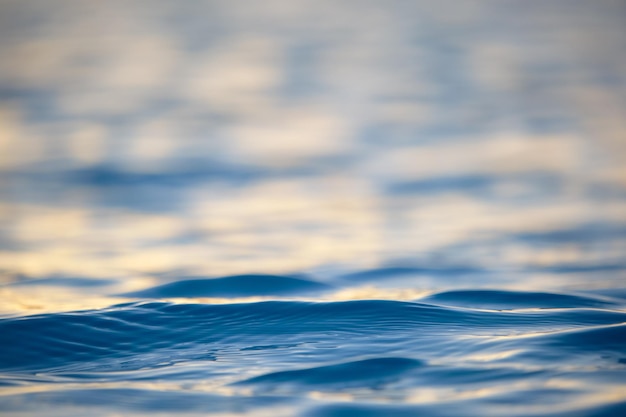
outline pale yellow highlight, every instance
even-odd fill
[[[106,146],[108,132],[105,126],[93,123],[76,127],[74,131],[68,136],[67,140],[69,153],[79,165],[95,165],[105,160],[107,152]]]
[[[243,35],[223,42],[198,62],[194,63],[185,79],[185,84],[182,90],[183,97],[238,113],[251,109],[260,104],[267,105],[265,96],[279,83],[282,75],[279,68],[276,64],[280,51],[275,43],[264,37]]]
[[[275,165],[297,165],[304,158],[333,155],[349,150],[351,145],[351,132],[347,123],[338,116],[331,113],[327,110],[312,108],[287,108],[270,112],[266,112],[232,128],[229,132],[234,139],[233,146],[235,152],[245,158],[253,159],[257,163]]]
[[[323,300],[336,301],[360,300],[364,299],[377,300],[387,300],[410,301],[425,297],[433,292],[425,289],[407,288],[381,288],[371,285],[368,286],[344,289],[330,295],[319,297]]]
[[[120,299],[75,292],[61,288],[47,287],[32,288],[26,287],[20,287],[6,288],[0,288],[0,315],[28,315],[69,311],[86,310],[106,308],[120,300]]]
[[[123,153],[131,157],[133,162],[130,164],[129,169],[139,171],[150,170],[148,171],[161,170],[167,166],[167,161],[173,157],[180,146],[180,140],[173,124],[168,120],[157,120],[150,120],[140,125],[129,142]]]
[[[20,111],[16,108],[9,105],[4,104],[0,106],[0,170],[17,168],[23,165],[39,161],[45,157],[45,151],[41,137],[33,134],[24,124]]]
[[[429,144],[429,146],[415,146],[400,148],[386,152],[366,163],[365,168],[376,174],[386,177],[391,176],[398,180],[413,180],[435,176],[447,176],[462,172],[465,176],[469,173],[501,174],[539,171],[574,172],[581,166],[584,157],[584,149],[575,145],[581,142],[580,138],[565,135],[535,136],[504,132],[490,137],[478,138],[458,143]]]

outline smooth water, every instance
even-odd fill
[[[0,414],[14,416],[248,415],[253,416],[626,416],[626,8],[622,1],[265,1],[9,1],[0,4]]]

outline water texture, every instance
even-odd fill
[[[626,413],[626,6],[621,0],[479,1],[327,0],[209,1],[111,0],[107,2],[0,0],[0,416],[284,416],[327,417],[481,416],[623,417]]]
[[[509,415],[543,415],[575,412],[579,415],[617,415],[626,378],[626,302],[608,297],[502,291],[461,291],[440,293],[412,302],[365,300],[325,302],[273,301],[213,305],[192,303],[173,304],[160,301],[145,301],[115,305],[105,309],[5,318],[0,323],[0,365],[3,387],[12,394],[0,397],[3,411],[26,412],[37,404],[53,405],[60,415],[95,408],[104,415],[117,409],[135,412],[257,412],[264,407],[286,407],[290,412],[317,415],[348,415],[361,413],[358,407],[341,405],[348,397],[360,404],[364,413],[402,415],[428,410],[438,415],[500,413],[507,409]],[[151,385],[167,393],[163,396],[143,387]],[[483,300],[479,309],[471,307]],[[40,387],[31,393],[28,387]]]

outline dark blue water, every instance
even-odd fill
[[[623,1],[350,1],[212,1],[110,0],[106,2],[9,0],[0,2],[0,414],[10,416],[303,416],[310,417],[489,416],[620,417],[626,414],[626,8]]]
[[[60,414],[152,413],[279,413],[313,415],[497,415],[544,415],[619,416],[626,408],[623,397],[626,380],[626,299],[582,291],[575,294],[487,290],[444,291],[410,301],[378,300],[324,301],[270,301],[220,304],[170,303],[159,298],[188,297],[196,290],[204,296],[232,294],[234,282],[238,284],[236,295],[266,294],[278,281],[295,296],[298,290],[329,290],[326,286],[302,279],[256,275],[182,281],[141,291],[136,296],[156,299],[114,305],[101,309],[5,318],[0,321],[0,382],[7,394],[0,398],[1,409],[8,413],[40,413],[45,406]],[[268,287],[259,286],[267,278]]]

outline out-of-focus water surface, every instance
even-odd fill
[[[279,416],[626,416],[626,5],[623,1],[249,1],[70,1],[2,0],[0,14],[0,413],[15,416],[269,415]]]

